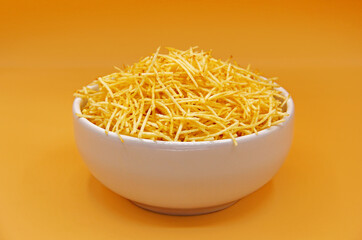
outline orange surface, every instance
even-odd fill
[[[0,16],[0,107],[1,111],[0,124],[2,136],[0,140],[0,240],[37,239],[282,239],[362,239],[362,156],[361,152],[362,82],[362,1],[305,1],[301,2],[287,1],[155,1],[151,2],[131,1],[22,1],[1,1]],[[72,92],[99,76],[112,72],[115,65],[129,64],[154,51],[160,45],[181,48],[198,45],[203,49],[213,49],[216,57],[227,58],[230,54],[242,65],[251,64],[268,76],[279,76],[281,85],[291,92],[296,104],[296,122],[294,143],[285,164],[270,183],[226,210],[212,214],[193,217],[171,217],[144,211],[107,189],[91,176],[78,154],[73,137],[71,115]]]

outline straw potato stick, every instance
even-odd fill
[[[224,139],[231,139],[237,145],[236,138],[260,131],[283,122],[286,115],[285,106],[290,96],[283,96],[275,82],[276,78],[264,78],[258,73],[250,71],[250,66],[243,68],[230,60],[224,61],[212,57],[211,52],[198,51],[196,46],[184,51],[172,48],[167,48],[168,54],[161,53],[161,48],[157,49],[155,53],[142,59],[138,62],[131,65],[120,68],[115,67],[117,72],[98,78],[89,85],[78,90],[73,96],[88,100],[78,116],[85,118],[100,127],[104,128],[105,132],[114,132],[122,139],[123,135],[147,139],[165,141],[208,141]]]

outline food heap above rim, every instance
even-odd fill
[[[189,142],[210,141],[228,139],[232,139],[236,146],[236,138],[256,133],[282,123],[288,115],[286,108],[289,95],[275,83],[276,78],[266,78],[255,72],[251,71],[249,66],[245,69],[230,60],[224,61],[213,58],[210,51],[198,51],[195,46],[184,51],[168,48],[168,54],[160,54],[160,48],[153,54],[142,59],[138,62],[122,68],[117,68],[118,72],[99,78],[87,86],[77,91],[74,95],[86,101],[80,112],[76,116],[85,118],[92,123],[104,129],[105,133],[115,132],[123,142],[122,136],[127,136],[158,141]]]

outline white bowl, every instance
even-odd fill
[[[193,215],[207,213],[220,210],[231,205],[241,198],[257,190],[269,181],[276,173],[286,158],[292,142],[294,118],[294,105],[291,97],[286,104],[288,115],[283,123],[261,131],[257,134],[253,134],[236,138],[238,145],[234,146],[232,139],[200,142],[177,142],[155,141],[126,136],[122,136],[124,143],[122,143],[117,135],[111,132],[106,136],[104,129],[93,124],[86,119],[77,117],[75,113],[80,113],[85,101],[80,98],[75,98],[73,105],[73,114],[75,138],[79,151],[84,161],[93,175],[108,188],[133,202],[139,206],[152,211],[168,214],[179,215]],[[284,95],[288,94],[284,89],[280,88]]]

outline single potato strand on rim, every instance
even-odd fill
[[[246,135],[252,134],[283,122],[287,113],[282,109],[289,97],[283,96],[279,90],[274,78],[267,79],[252,71],[242,68],[235,63],[215,59],[211,55],[211,51],[197,51],[196,46],[184,51],[171,48],[167,48],[169,54],[160,54],[160,48],[151,56],[146,57],[135,63],[122,69],[117,68],[118,72],[99,78],[90,85],[77,91],[74,95],[88,100],[78,117],[84,117],[94,124],[105,129],[106,134],[111,131],[117,133],[123,142],[122,135],[154,140],[190,142],[195,141],[208,141],[226,139],[233,139],[234,144],[237,144],[235,138]],[[97,90],[91,87],[97,86]]]

